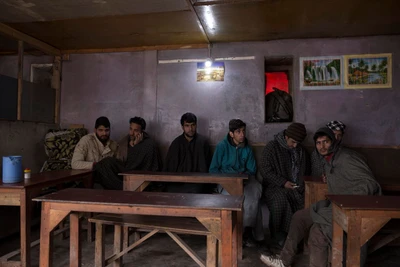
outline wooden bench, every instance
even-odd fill
[[[96,250],[95,266],[106,266],[114,261],[114,266],[121,266],[121,257],[133,249],[158,232],[163,232],[169,235],[199,266],[206,267],[212,267],[217,266],[217,238],[195,218],[185,217],[178,218],[176,217],[156,216],[140,215],[124,215],[102,214],[89,219],[89,221],[96,224],[96,239],[95,252]],[[207,257],[206,262],[201,259],[177,234],[203,235],[207,236]],[[122,246],[122,227],[129,227],[136,231],[150,231],[145,235],[135,240],[134,243],[123,249]],[[104,225],[114,225],[114,254],[105,259],[104,240]]]

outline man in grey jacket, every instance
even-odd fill
[[[311,175],[317,177],[321,177],[326,183],[326,177],[324,171],[324,161],[321,160],[322,156],[321,156],[316,148],[315,148],[311,156]],[[341,145],[343,136],[345,132],[346,126],[343,122],[334,120],[326,124],[326,128],[327,127],[332,130],[334,134],[336,139],[337,145]]]
[[[381,194],[381,189],[364,159],[358,154],[355,151],[339,146],[332,129],[325,127],[319,129],[314,136],[315,146],[325,162],[324,169],[327,180],[329,194],[340,195],[377,195]],[[304,209],[297,212],[293,215],[288,236],[283,249],[279,255],[274,255],[270,256],[262,254],[261,259],[267,266],[276,267],[287,267],[291,265],[296,254],[298,245],[304,238],[309,231],[309,237],[308,244],[310,248],[310,261],[309,266],[314,267],[325,267],[328,263],[329,245],[332,238],[332,208],[329,200],[322,200],[313,204],[310,209]]]

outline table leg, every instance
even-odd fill
[[[243,256],[243,245],[242,247],[243,239],[243,212],[241,211],[236,213],[237,232],[237,258],[238,260],[242,260]],[[242,196],[244,191],[243,186],[243,180],[241,179],[236,179],[236,180],[229,182],[221,183],[221,185],[230,195],[237,196]]]
[[[95,250],[95,267],[105,267],[105,226],[101,223],[96,223],[96,231]]]
[[[332,266],[339,267],[343,266],[343,230],[339,224],[334,220],[333,221],[333,227],[332,248],[332,260],[331,262]]]
[[[31,248],[30,250],[31,238],[31,221],[32,203],[30,195],[25,189],[20,196],[20,236],[21,258],[21,267],[30,267],[31,265],[30,258],[31,260],[30,254]]]
[[[238,233],[242,231],[239,231],[239,227],[242,227],[242,225],[238,224],[238,220],[239,218],[238,213],[242,213],[240,212],[232,212],[232,222],[233,226],[232,233],[232,259],[233,263],[237,262],[238,258],[239,259],[238,255],[238,251],[239,245],[240,244],[240,247],[242,247],[241,243],[239,243],[238,243],[239,235]],[[242,218],[242,215],[240,215],[240,218]],[[240,238],[242,235],[243,234],[240,234]],[[236,266],[238,265],[233,265]]]
[[[237,260],[236,258],[233,262],[232,255],[232,236],[233,232],[232,225],[232,211],[222,210],[221,213],[221,232],[222,262],[222,267],[228,267],[237,266]]]
[[[360,239],[361,235],[361,218],[357,213],[356,211],[351,211],[348,217],[348,222],[347,243],[347,247],[346,266],[349,267],[359,267],[360,265],[361,257],[361,243]]]
[[[124,245],[122,244],[123,242],[122,238],[123,232],[125,229],[123,230],[123,227],[119,225],[115,225],[114,228],[114,254],[117,254],[129,246],[129,243],[125,248],[125,243]],[[121,257],[113,262],[112,266],[115,267],[121,267],[123,258]],[[130,229],[128,228],[126,230],[127,231]]]
[[[79,217],[78,213],[71,213],[70,216],[70,267],[77,267],[81,266],[81,253],[80,234],[80,228]]]
[[[43,204],[42,202],[41,220],[40,241],[40,267],[50,267],[51,265],[51,231],[52,229],[50,225],[50,204],[44,202]]]

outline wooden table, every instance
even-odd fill
[[[309,208],[312,204],[317,202],[326,198],[325,196],[328,194],[328,187],[327,183],[324,183],[320,177],[305,176],[303,177],[305,184],[305,208]],[[388,178],[382,178],[377,181],[381,186],[382,190],[384,194],[400,194],[400,179]]]
[[[243,196],[212,195],[200,194],[178,194],[151,192],[138,192],[105,190],[83,189],[70,188],[34,199],[42,202],[41,232],[40,241],[40,267],[47,267],[51,265],[51,232],[58,223],[71,213],[70,218],[70,267],[80,266],[81,254],[81,247],[79,243],[79,219],[76,212],[97,212],[102,213],[156,215],[182,217],[195,217],[222,242],[222,267],[237,266],[237,234],[236,213],[242,210]]]
[[[67,182],[83,180],[86,187],[92,187],[93,183],[92,172],[91,170],[62,170],[58,171],[54,171],[32,174],[32,177],[19,183],[5,184],[0,181],[0,205],[5,206],[20,206],[20,226],[21,262],[7,261],[9,257],[3,256],[0,260],[0,266],[20,266],[25,267],[30,266],[31,227],[32,198],[38,196],[43,188],[55,186]]]
[[[327,197],[332,201],[333,213],[332,266],[342,266],[343,254],[343,231],[347,232],[347,252],[346,267],[352,267],[360,266],[360,253],[361,247],[387,223],[391,218],[400,218],[400,196],[386,196],[336,195],[328,195]]]
[[[142,191],[152,182],[174,182],[197,183],[220,184],[230,195],[237,196],[243,196],[243,181],[248,179],[248,174],[226,174],[182,172],[177,173],[169,172],[158,172],[136,171],[131,171],[119,174],[123,176],[123,189],[129,191]],[[238,259],[242,259],[242,239],[243,217],[242,212],[237,212],[238,236]]]
[[[325,197],[328,193],[328,188],[327,183],[324,183],[320,177],[306,176],[304,177],[303,177],[305,184],[305,208],[310,208],[311,204],[315,203],[321,200],[325,199]]]

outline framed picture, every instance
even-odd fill
[[[392,54],[388,54],[375,54],[353,55],[348,55],[344,56],[345,74],[344,78],[346,90],[347,89],[380,88],[392,88]]]
[[[342,76],[343,72],[343,56],[325,56],[323,57],[300,57],[300,90],[316,90],[339,89],[344,89]]]
[[[198,63],[197,64],[197,82],[221,81],[224,81],[224,77],[225,71],[224,62],[213,62],[207,66],[206,62],[200,62]]]

